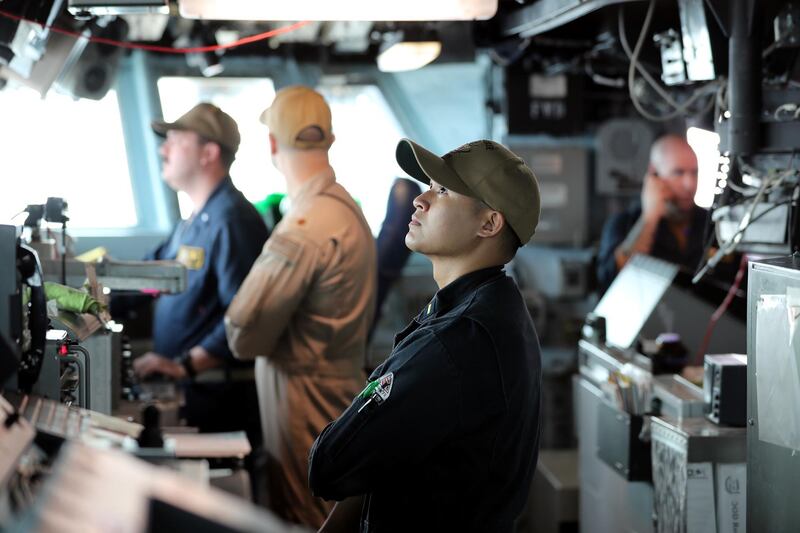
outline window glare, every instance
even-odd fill
[[[377,236],[385,215],[387,202],[391,186],[395,178],[406,175],[395,162],[395,150],[397,143],[403,135],[403,131],[378,88],[373,85],[323,86],[318,88],[329,103],[332,111],[334,133],[336,138],[330,153],[331,163],[336,172],[337,179],[360,204],[373,233]]]
[[[43,100],[38,92],[26,87],[10,85],[0,92],[0,112],[7,127],[0,128],[0,144],[3,148],[0,164],[0,175],[5,186],[0,199],[0,223],[7,223],[29,204],[43,204],[48,197],[63,197],[68,203],[69,227],[118,228],[136,226],[137,220],[116,93],[111,91],[101,100],[76,100],[51,90]]]
[[[230,173],[235,186],[252,202],[256,202],[275,192],[285,192],[285,181],[271,163],[268,141],[268,130],[259,120],[261,112],[271,104],[275,94],[273,82],[267,78],[227,78],[163,77],[158,80],[158,87],[164,120],[173,122],[199,102],[209,102],[219,107],[233,118],[237,123],[241,137],[241,143]],[[182,217],[187,218],[191,213],[191,203],[186,195],[178,193],[178,199]]]
[[[394,160],[395,145],[404,134],[378,88],[373,85],[329,86],[323,84],[318,90],[323,94],[331,107],[336,138],[330,153],[331,163],[336,171],[337,179],[361,205],[373,233],[377,235],[383,220],[391,184],[397,176],[404,175]],[[268,129],[259,121],[260,113],[272,103],[275,93],[273,82],[266,78],[223,78],[163,77],[157,82],[165,121],[173,121],[201,101],[211,102],[233,117],[238,124],[242,140],[231,174],[234,183],[252,203],[262,200],[272,193],[286,192],[285,180],[272,164],[268,147]],[[182,217],[187,218],[191,212],[191,205],[185,195],[178,194]]]

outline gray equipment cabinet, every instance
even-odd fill
[[[800,524],[800,507],[797,496],[800,490],[800,380],[800,277],[800,255],[749,263],[748,293],[747,460],[747,532],[764,532],[797,531]]]
[[[739,533],[744,523],[745,494],[743,478],[746,449],[744,428],[719,426],[702,417],[678,419],[664,416],[651,418],[652,461],[654,492],[654,503],[657,533],[684,533],[696,531],[715,531],[721,533]]]
[[[621,369],[624,364],[632,361],[616,350],[603,348],[583,339],[579,343],[579,356],[580,374],[574,377],[574,400],[578,441],[579,481],[580,494],[579,507],[581,533],[650,533],[654,532],[653,517],[653,487],[648,481],[629,480],[623,464],[619,469],[612,466],[602,457],[616,454],[619,449],[611,439],[603,438],[604,430],[599,416],[609,408],[598,383],[605,380],[609,372]],[[635,362],[645,367],[648,360],[641,358]],[[601,447],[605,444],[610,445],[606,454]],[[649,456],[644,459],[649,464]]]

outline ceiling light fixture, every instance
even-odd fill
[[[221,50],[215,51],[208,51],[188,53],[185,57],[187,65],[198,69],[205,78],[217,76],[224,71],[224,66],[220,58],[225,51]],[[216,36],[213,30],[204,23],[198,22],[194,26],[188,36],[185,35],[178,38],[173,44],[177,48],[197,48],[214,46],[218,44]]]
[[[377,61],[378,69],[383,72],[394,72],[414,70],[421,68],[438,58],[441,52],[442,46],[440,41],[401,41],[389,45],[378,54]]]
[[[305,20],[322,21],[428,21],[451,20],[485,20],[494,16],[497,10],[498,0],[400,0],[396,1],[384,0],[294,0],[281,2],[245,0],[179,0],[180,15],[185,18],[213,20],[250,20],[273,21]]]
[[[224,67],[218,55],[212,52],[204,52],[202,53],[187,54],[186,59],[189,66],[198,68],[203,76],[207,78],[216,76],[220,74],[224,71]]]

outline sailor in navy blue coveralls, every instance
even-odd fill
[[[235,360],[228,346],[223,319],[227,308],[260,252],[268,236],[267,230],[257,211],[233,185],[229,177],[223,180],[199,213],[178,225],[169,239],[151,253],[147,259],[176,259],[187,266],[187,288],[183,293],[160,296],[155,307],[153,330],[153,348],[156,353],[172,358],[178,358],[197,344],[224,361],[222,378],[216,382],[190,382],[186,388],[186,422],[205,432],[246,430],[254,447],[261,439],[257,396],[252,371],[253,363]]]
[[[323,498],[340,500],[357,493],[366,493],[362,520],[369,521],[369,531],[413,531],[421,526],[424,531],[509,531],[522,507],[535,464],[538,437],[540,361],[538,341],[531,319],[516,284],[498,266],[470,273],[445,286],[397,338],[391,356],[369,378],[370,384],[337,421],[324,430],[311,453],[310,485]],[[534,451],[520,443],[530,443]]]
[[[197,105],[173,122],[152,121],[154,133],[166,138],[160,148],[163,180],[174,190],[185,192],[193,204],[192,217],[178,224],[168,239],[147,258],[177,260],[187,267],[187,287],[182,293],[161,296],[156,304],[153,329],[153,350],[133,360],[134,371],[143,377],[159,373],[185,383],[185,416],[189,424],[204,432],[245,430],[255,450],[262,440],[252,363],[243,363],[235,360],[228,346],[224,323],[224,314],[268,238],[266,226],[255,209],[234,186],[228,173],[240,143],[240,135],[235,120],[215,105],[203,102]]]
[[[514,281],[503,273],[503,265],[513,257],[519,245],[530,240],[538,220],[539,196],[537,180],[521,159],[492,140],[469,143],[439,158],[406,138],[397,147],[397,161],[408,174],[431,187],[414,200],[415,211],[405,241],[410,249],[430,256],[439,292],[397,337],[390,357],[372,373],[364,389],[339,418],[327,426],[317,439],[309,455],[309,484],[315,495],[337,502],[322,531],[360,531],[364,533],[439,531],[511,533],[526,500],[538,455],[541,362],[537,335],[523,299]]]

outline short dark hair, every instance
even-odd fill
[[[226,171],[229,171],[232,165],[235,160],[235,152],[228,148],[220,144],[216,141],[208,139],[201,135],[198,135],[201,144],[214,143],[218,145],[220,152],[220,162],[223,167]]]
[[[226,147],[220,146],[220,160],[223,167],[226,171],[229,171],[232,165],[235,160],[235,152]]]
[[[505,258],[505,262],[507,262],[514,258],[518,249],[522,246],[522,244],[519,238],[509,224],[507,219],[504,216],[505,224],[499,236],[501,248]],[[474,202],[476,213],[486,209],[497,211],[480,199],[471,198]]]
[[[519,248],[523,246],[519,238],[507,222],[500,235],[502,248],[505,254],[507,262],[514,258]]]

